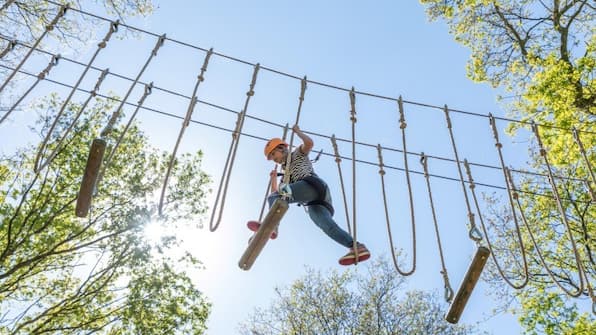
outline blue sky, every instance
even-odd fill
[[[255,63],[285,73],[334,86],[405,100],[408,151],[452,159],[453,154],[443,111],[419,105],[444,106],[473,113],[505,116],[495,100],[498,92],[485,85],[472,83],[464,76],[468,51],[456,43],[443,23],[429,23],[420,4],[415,1],[375,1],[371,2],[339,1],[225,1],[158,1],[154,15],[142,20],[131,20],[129,24],[193,45],[239,59],[248,64],[216,56],[212,57],[198,94],[200,100],[236,111],[242,110]],[[234,334],[237,326],[255,307],[266,307],[274,296],[274,288],[288,285],[304,273],[305,265],[324,271],[343,269],[336,260],[347,251],[325,236],[308,218],[303,209],[293,205],[281,224],[279,238],[268,244],[250,271],[241,271],[236,265],[250,235],[244,223],[258,217],[272,164],[263,158],[263,140],[242,136],[240,141],[222,221],[218,231],[208,232],[208,216],[201,231],[193,228],[181,233],[186,245],[205,265],[206,269],[192,274],[198,287],[214,302],[209,324],[209,334]],[[203,51],[167,41],[141,78],[142,82],[154,82],[155,86],[180,93],[182,98],[157,89],[147,98],[145,106],[184,117],[195,81],[205,55]],[[474,243],[468,239],[466,207],[460,183],[442,178],[430,178],[452,288],[457,289],[475,249]],[[247,112],[252,118],[246,120],[244,132],[263,138],[281,136],[282,129],[275,124],[294,123],[301,86],[299,80],[261,69]],[[356,170],[357,195],[353,200],[351,163],[344,159],[342,164],[349,205],[356,201],[359,240],[366,243],[374,256],[390,256],[378,167],[373,164],[358,164]],[[417,233],[417,270],[408,282],[408,288],[442,292],[443,284],[425,181],[418,173],[412,176]],[[347,91],[311,84],[307,90],[300,121],[301,128],[308,132],[351,139],[350,105]],[[396,102],[363,95],[356,95],[356,137],[359,142],[402,149]],[[460,156],[474,163],[498,166],[498,159],[487,118],[461,113],[450,113]],[[135,77],[149,55],[157,38],[141,34],[136,38],[113,39],[97,59],[96,66],[131,78]],[[229,132],[192,123],[186,132],[179,152],[204,150],[204,169],[213,177],[215,195],[231,140]],[[392,230],[396,247],[404,249],[403,266],[410,269],[412,243],[407,188],[403,171],[390,168],[385,177]],[[488,294],[488,288],[481,283],[470,299],[461,321],[478,324],[481,329],[507,334],[520,333],[515,320],[510,314],[487,318],[498,304]],[[137,117],[154,146],[172,151],[182,121],[142,110]],[[314,168],[331,185],[339,225],[346,227],[336,162],[324,155]],[[237,115],[198,103],[193,120],[229,129],[234,127]],[[520,168],[526,159],[526,143],[504,141],[506,162]],[[452,162],[431,158],[428,165],[432,174],[458,179],[457,169]],[[474,167],[475,181],[493,185],[505,185],[499,171]],[[51,75],[73,84],[83,69],[65,64],[56,68]],[[103,86],[104,93],[110,90],[122,96],[130,85],[128,81],[111,78]],[[357,159],[377,162],[377,152],[373,147],[357,146]],[[14,113],[9,131],[2,130],[0,137],[13,136],[24,123],[25,117]],[[402,153],[386,150],[384,164],[404,168]],[[313,135],[316,151],[333,152],[328,138]],[[37,74],[45,59],[33,60],[24,67]],[[67,56],[86,62],[94,50],[93,46],[80,54]],[[422,171],[416,155],[409,155],[409,169]],[[97,71],[91,71],[82,86],[91,88],[97,77]],[[340,142],[340,152],[345,156],[352,156],[350,143]],[[130,101],[137,102],[142,92],[140,84],[131,94]],[[499,189],[478,187],[477,191],[502,194]],[[39,91],[56,88],[41,82]],[[97,38],[102,38],[107,28],[99,27]],[[74,99],[82,100],[85,95],[76,95]],[[501,131],[507,124],[498,123]],[[124,110],[130,115],[132,107]]]

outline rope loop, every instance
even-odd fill
[[[384,173],[380,172],[381,180],[381,184],[387,231],[389,239],[389,244],[394,265],[394,266],[398,273],[404,276],[408,276],[414,273],[416,266],[417,253],[416,248],[417,243],[416,238],[416,234],[415,217],[413,196],[410,175],[410,170],[408,166],[407,148],[406,141],[405,127],[400,127],[402,136],[404,168],[408,193],[409,201],[410,216],[412,239],[412,266],[410,270],[405,271],[401,270],[398,263],[393,240],[389,215],[385,186]],[[400,116],[400,120],[402,121],[402,125],[405,124],[405,119],[403,116],[403,108],[399,108]],[[379,163],[382,169],[382,162],[381,147],[379,143],[378,147],[379,154]]]
[[[540,261],[542,265],[553,282],[555,284],[563,291],[568,295],[572,297],[578,297],[582,294],[584,286],[583,278],[582,273],[581,263],[577,262],[580,278],[579,288],[574,282],[570,284],[578,289],[574,292],[570,291],[561,284],[559,280],[560,276],[554,273],[548,265],[531,229],[522,206],[521,202],[518,198],[516,202],[520,215],[525,226],[527,228],[528,234]],[[577,251],[575,247],[575,243],[573,239],[570,239],[575,252],[576,260],[577,261]],[[511,187],[514,191],[517,190],[512,178],[510,181]],[[511,174],[508,175],[511,177]]]
[[[450,303],[452,301],[454,294],[454,292],[450,285],[448,275],[446,270],[439,271],[442,275],[444,282],[444,295],[446,302]]]
[[[475,225],[474,225],[470,228],[469,233],[469,238],[476,242],[479,242],[483,240],[483,237],[481,233]],[[473,217],[469,219],[473,222]]]
[[[470,222],[469,236],[473,241],[479,242],[483,239],[482,235],[476,226],[475,221],[475,214],[470,211],[468,213],[469,222]],[[464,159],[463,163],[468,177],[469,183],[469,187],[474,193],[475,185],[467,159]]]
[[[433,199],[431,185],[428,170],[428,163],[427,156],[421,151],[420,158],[420,162],[423,166],[429,200],[433,221],[435,231],[435,235],[437,243],[442,268],[441,273],[443,277],[445,290],[445,298],[447,302],[451,301],[453,297],[453,291],[450,285],[447,272],[440,235],[436,213]]]
[[[258,70],[260,69],[260,65],[258,62],[254,69],[247,97],[245,100],[244,106],[238,116],[235,129],[232,134],[233,140],[231,141],[225,165],[222,174],[222,176],[213,208],[210,223],[210,231],[213,232],[218,228],[221,222],[229,184],[230,178],[233,168],[237,151],[239,144],[241,131],[243,126],[246,112],[251,98],[254,94],[254,87],[256,83]],[[218,209],[219,211],[217,221],[214,223],[215,214]],[[218,205],[220,200],[222,205]]]
[[[540,137],[537,125],[532,120],[532,129],[540,147],[541,154],[544,160],[544,163],[547,169],[549,182],[551,187],[551,191],[555,200],[560,216],[565,227],[573,250],[575,260],[579,274],[579,278],[578,295],[583,291],[585,283],[582,274],[581,259],[572,230],[567,215],[566,210],[563,205],[555,180],[550,162],[548,158]],[[568,292],[569,295],[573,296],[577,296],[577,295]]]

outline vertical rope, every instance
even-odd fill
[[[350,120],[352,125],[351,130],[352,128],[352,194],[353,198],[352,205],[353,243],[353,247],[355,254],[355,264],[357,264],[359,259],[357,244],[357,233],[356,200],[356,164],[355,125],[357,121],[356,115],[355,100],[355,90],[353,86],[349,93],[351,110],[350,111]]]
[[[457,168],[465,200],[470,225],[469,232],[469,238],[476,242],[477,244],[483,239],[475,224],[474,215],[471,210],[471,208],[468,196],[466,189],[462,171],[459,158],[455,141],[452,129],[452,125],[447,104],[444,107],[444,112],[446,117],[447,127],[448,128],[452,146],[454,153]]]
[[[122,109],[128,98],[142,75],[154,57],[156,56],[159,49],[164,43],[166,37],[165,33],[158,38],[158,39],[150,55],[146,61],[144,65],[137,75],[117,109],[113,113],[106,126],[99,135],[102,137],[107,137],[111,132],[118,118],[120,117]]]
[[[345,212],[346,222],[349,234],[352,235],[352,231],[350,221],[350,217],[347,202],[347,198],[345,190],[343,176],[341,168],[341,159],[339,154],[338,147],[335,135],[333,134],[331,138],[332,145],[334,150],[335,160],[337,164],[340,181],[341,188],[344,206]]]
[[[257,75],[261,65],[258,62],[255,66],[249,90],[246,94],[247,96],[244,107],[238,115],[234,132],[232,134],[232,140],[220,182],[210,221],[210,231],[214,232],[218,227],[221,222],[230,177],[237,150],[242,128],[244,123],[246,113],[250,99],[254,94],[254,88],[256,84]],[[214,215],[218,208],[219,210],[218,218],[214,225]],[[219,207],[219,202],[221,199],[221,204]]]
[[[403,101],[401,96],[399,96],[398,103],[398,109],[400,117],[399,120],[402,137],[403,153],[404,165],[409,197],[410,217],[412,234],[413,242],[413,261],[414,265],[411,272],[413,272],[415,267],[416,261],[416,231],[415,220],[414,205],[414,201],[412,193],[412,188],[410,176],[410,169],[409,169],[407,153],[406,136],[405,130],[407,126],[405,119],[405,114],[403,106]]]
[[[495,252],[491,252],[491,256],[501,277],[514,289],[520,289],[526,286],[529,280],[527,260],[525,248],[517,220],[515,219],[515,223],[516,233],[522,257],[524,276],[522,282],[519,284],[514,284],[505,274],[502,269],[500,264],[495,255]],[[478,215],[489,249],[494,250],[491,243],[487,230],[485,226],[477,197],[475,191],[475,184],[472,176],[470,167],[467,160],[464,159],[464,165],[468,176],[469,186]],[[514,218],[517,216],[514,210],[512,214]]]
[[[566,213],[559,195],[558,189],[552,172],[552,168],[549,161],[548,156],[541,139],[537,125],[532,121],[531,128],[537,140],[539,147],[540,156],[542,156],[547,168],[548,178],[557,207],[567,231],[571,243],[579,273],[579,277],[580,283],[579,287],[580,291],[583,291],[584,283],[582,274],[581,261],[572,230],[568,221]]]
[[[547,273],[553,282],[563,291],[568,295],[572,297],[578,297],[582,294],[583,290],[583,284],[580,288],[572,282],[571,284],[577,288],[577,292],[572,292],[561,285],[556,277],[554,273],[548,265],[541,251],[535,238],[531,228],[527,221],[518,193],[509,169],[506,167],[506,173],[508,177],[510,184],[512,188],[512,195],[517,204],[522,220],[527,229],[530,238],[542,265],[546,269]],[[580,268],[580,278],[582,273]]]
[[[10,108],[7,113],[3,115],[0,119],[0,124],[2,124],[15,109],[28,95],[39,83],[40,81],[44,80],[54,66],[58,65],[60,57],[59,53],[58,55],[52,57],[46,68],[39,73],[35,82],[29,88]]]
[[[427,189],[435,231],[436,238],[442,267],[441,273],[443,278],[444,284],[444,297],[447,302],[451,302],[454,296],[454,292],[450,284],[442,247],[437,219],[436,212],[433,199],[429,175],[428,170],[427,156],[422,151],[421,155],[420,162],[423,166],[424,176],[426,181]]]
[[[29,50],[25,56],[9,76],[5,79],[4,83],[0,87],[0,92],[3,90],[14,76],[17,73],[40,43],[42,39],[46,36],[48,32],[52,31],[57,23],[65,14],[69,7],[68,5],[62,5],[58,11],[57,15],[54,18],[46,28],[44,31]]]
[[[290,169],[291,159],[293,147],[293,142],[295,133],[296,132],[292,131],[290,138],[288,154],[286,158],[285,170],[283,180],[284,184],[288,184],[290,180]],[[299,98],[299,103],[295,121],[294,126],[298,125],[305,93],[307,86],[307,78],[305,75],[301,82],[301,90]],[[284,196],[285,199],[288,196]]]
[[[45,137],[40,146],[37,152],[34,165],[34,172],[38,172],[49,164],[52,158],[48,158],[45,162],[40,162],[47,144],[67,105],[72,98],[77,89],[93,63],[101,50],[105,48],[113,33],[118,30],[119,21],[115,21],[110,24],[109,30],[102,41],[98,45],[96,50],[75,84],[67,97],[62,104],[62,105]],[[58,146],[54,151],[55,153],[58,149]],[[52,153],[50,157],[55,156]]]
[[[416,266],[416,247],[415,228],[413,225],[413,257],[412,266],[409,271],[404,271],[400,269],[395,251],[389,216],[387,200],[384,177],[385,173],[384,168],[381,145],[379,143],[377,146],[379,165],[379,174],[381,178],[382,196],[383,194],[384,211],[386,220],[386,224],[389,240],[391,253],[394,265],[394,266],[399,273],[404,276],[408,276],[414,273]]]
[[[507,192],[510,205],[512,212],[512,217],[514,221],[517,230],[519,230],[518,226],[518,222],[513,201],[513,198],[511,193],[511,189],[505,170],[506,167],[505,164],[502,151],[502,144],[499,140],[499,134],[496,125],[496,121],[492,113],[489,113],[489,123],[491,127],[495,141],[495,146],[497,150],[505,182],[507,188]],[[485,235],[488,237],[485,231]],[[494,253],[492,253],[492,254],[494,258]]]
[[[158,208],[158,212],[160,216],[163,214],[163,208],[166,190],[171,172],[173,167],[179,145],[186,129],[189,125],[191,118],[197,102],[197,93],[199,85],[204,81],[204,75],[207,69],[209,60],[213,52],[213,48],[210,48],[205,57],[194,87],[191,99],[189,103],[185,117],[183,121],[174,147],[172,153],[164,179]]]
[[[268,197],[270,193],[270,191],[272,184],[271,178],[269,178],[264,198],[263,199],[262,206],[260,212],[258,222],[262,222],[263,217],[267,202]],[[289,127],[289,126],[286,122],[283,133],[282,138],[285,141]],[[273,169],[277,170],[277,164],[275,164]]]

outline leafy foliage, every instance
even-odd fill
[[[435,295],[418,291],[407,292],[404,297],[401,292],[405,279],[397,274],[389,263],[382,258],[368,265],[366,274],[359,275],[349,269],[341,273],[334,271],[326,274],[307,268],[305,275],[286,288],[276,289],[277,297],[267,309],[256,309],[240,328],[241,334],[257,334],[261,335],[276,334],[380,334],[478,334],[474,327],[465,325],[451,325],[442,318],[445,312],[444,304],[440,303]]]
[[[194,286],[183,270],[187,267],[198,267],[200,262],[189,255],[177,258],[167,251],[179,242],[173,237],[164,237],[161,241],[152,243],[145,237],[144,228],[148,222],[158,220],[174,232],[185,220],[194,219],[205,212],[204,198],[209,178],[200,170],[201,154],[181,156],[174,165],[164,216],[156,218],[156,196],[164,179],[168,156],[150,148],[144,135],[135,126],[129,129],[98,187],[89,218],[82,219],[74,216],[74,207],[92,139],[99,134],[100,127],[106,123],[108,112],[114,108],[112,100],[97,100],[94,106],[85,112],[50,165],[38,173],[32,173],[36,147],[28,147],[9,157],[3,157],[0,166],[0,254],[0,333],[13,334],[59,333],[64,334],[98,333],[111,334],[159,334],[170,333],[203,334],[210,305]],[[54,95],[36,105],[35,110],[44,112],[37,127],[44,135],[61,102]],[[49,151],[55,149],[58,139],[81,106],[70,104],[48,146]],[[107,141],[113,144],[122,129],[116,128]]]
[[[520,303],[519,309],[521,324],[530,332],[542,331],[550,334],[580,332],[596,327],[596,320],[587,313],[581,314],[568,297],[562,297],[555,283],[571,292],[578,291],[582,274],[577,259],[593,288],[596,275],[595,250],[596,212],[591,193],[596,189],[588,163],[593,170],[596,159],[596,79],[596,39],[595,35],[596,9],[592,1],[476,0],[422,0],[431,19],[445,19],[457,41],[469,47],[472,53],[468,66],[468,75],[474,80],[502,88],[513,96],[506,105],[511,115],[525,122],[509,125],[510,135],[515,136],[532,121],[541,125],[531,147],[529,166],[540,175],[515,177],[522,207],[514,214],[521,218],[522,211],[527,218],[527,226],[522,223],[522,235],[529,257],[529,284],[526,290],[508,293],[518,296]],[[507,277],[520,278],[524,276],[519,259],[520,249],[512,230],[513,213],[511,208],[499,207],[499,199],[488,195],[489,212],[487,216],[494,236],[498,241],[493,249],[494,254],[499,255],[508,269]],[[585,151],[583,153],[570,130],[576,128]],[[492,278],[500,293],[504,284],[494,272]],[[591,294],[585,284],[580,295],[585,298]],[[542,251],[546,264],[541,261],[538,251]],[[534,234],[537,243],[533,244],[530,232]],[[549,181],[549,168],[555,177]],[[576,242],[575,248],[570,238]]]

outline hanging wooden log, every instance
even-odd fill
[[[77,200],[75,212],[78,217],[86,217],[88,214],[94,189],[104,155],[107,143],[103,138],[95,138],[92,143],[89,154],[79,193]]]
[[[469,268],[449,309],[445,317],[446,321],[455,325],[458,322],[468,300],[469,299],[490,254],[490,250],[486,247],[480,246],[477,250],[475,255]]]
[[[269,239],[273,231],[278,227],[279,223],[289,208],[288,202],[279,198],[273,204],[264,219],[259,229],[254,235],[238,264],[241,269],[245,270],[249,270]]]

